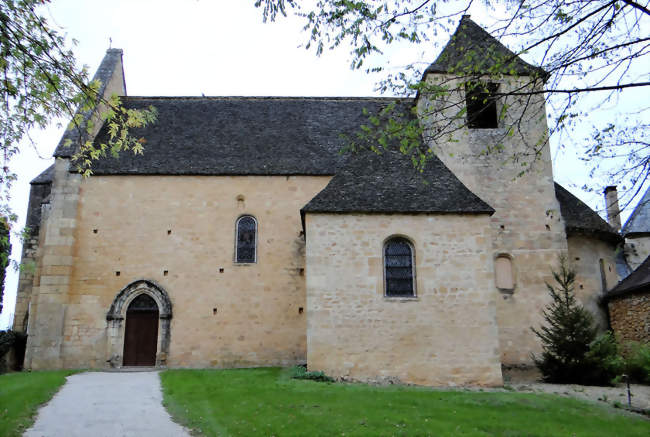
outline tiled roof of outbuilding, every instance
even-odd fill
[[[461,20],[455,32],[436,60],[426,69],[424,73],[476,73],[495,74],[538,75],[545,78],[548,74],[539,67],[529,64],[521,59],[476,23],[470,19],[469,15],[464,15]]]
[[[605,300],[621,296],[631,293],[639,292],[645,290],[650,291],[650,257],[648,257],[641,265],[628,276],[616,285],[616,286],[606,293]]]
[[[564,220],[567,234],[578,233],[584,233],[591,234],[615,243],[622,241],[622,237],[604,220],[594,211],[587,205],[559,184],[555,182],[555,189],[556,197],[559,201],[561,213]]]
[[[494,210],[466,187],[460,181],[435,155],[429,157],[422,173],[416,171],[410,158],[396,151],[384,151],[381,155],[367,150],[349,157],[347,163],[334,177],[326,187],[303,208],[302,212],[352,213],[356,212],[385,213],[399,212],[404,213],[485,213],[492,214]]]
[[[650,187],[645,193],[626,222],[621,231],[623,235],[646,233],[650,233]]]

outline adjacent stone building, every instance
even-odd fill
[[[608,306],[612,329],[620,341],[627,341],[650,342],[650,257],[648,257],[638,268],[607,293],[605,299]]]
[[[158,121],[135,133],[147,139],[144,157],[125,154],[96,162],[91,179],[82,179],[70,162],[73,151],[62,143],[55,152],[56,164],[32,182],[28,223],[35,232],[23,251],[23,259],[36,267],[21,276],[14,328],[29,332],[26,368],[157,366],[182,367],[235,367],[307,364],[310,369],[357,380],[394,380],[425,385],[501,385],[501,366],[529,365],[540,345],[529,327],[539,325],[548,299],[546,286],[559,255],[568,253],[578,272],[579,298],[607,325],[597,303],[606,289],[616,284],[615,252],[622,239],[604,220],[553,180],[542,94],[526,102],[510,97],[489,97],[491,112],[507,107],[506,117],[522,119],[522,130],[507,136],[503,121],[459,120],[457,142],[434,142],[437,120],[446,107],[425,92],[413,98],[126,97],[120,50],[110,49],[96,74],[108,93],[120,94],[127,108],[157,107]],[[539,69],[522,61],[466,16],[442,54],[424,74],[430,84],[458,82],[455,67],[470,47],[485,53],[475,69],[489,89],[542,88],[542,81],[525,81],[529,75],[544,76]],[[372,115],[395,103],[409,117],[418,117],[428,147],[433,151],[422,172],[415,171],[410,157],[394,151],[339,153],[346,143]],[[540,153],[535,168],[522,174],[520,163],[503,158],[525,152],[534,143]],[[494,77],[495,55],[513,60],[512,70]],[[456,106],[471,102],[461,89],[450,96]],[[484,154],[485,145],[502,142],[500,151]],[[109,134],[101,127],[97,141]]]

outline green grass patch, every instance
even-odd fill
[[[354,436],[433,435],[494,436],[645,436],[650,435],[650,421],[623,413],[610,407],[556,396],[507,392],[440,391],[431,389],[399,386],[380,387],[362,384],[331,383],[292,379],[289,369],[263,368],[232,370],[169,370],[161,373],[165,405],[172,416],[180,423],[207,436],[293,435],[326,436],[339,435]]]
[[[65,382],[65,377],[76,372],[71,370],[63,370],[59,371],[45,371],[12,373],[0,375],[0,436],[10,437],[19,436],[33,423],[36,412],[40,406],[50,400],[53,396]]]

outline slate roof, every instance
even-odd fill
[[[650,255],[641,265],[628,276],[616,285],[616,286],[606,293],[603,299],[607,300],[633,293],[645,291],[650,291]]]
[[[421,173],[415,169],[410,158],[396,151],[384,151],[381,155],[367,150],[350,156],[345,166],[336,174],[325,188],[319,193],[302,209],[301,213],[325,212],[330,213],[352,213],[356,212],[373,213],[472,213],[476,214],[485,213],[492,214],[494,210],[462,184],[454,174],[434,155],[430,157]]]
[[[123,53],[122,49],[108,49],[98,69],[93,77],[93,81],[98,80],[101,84],[98,94],[103,95],[110,79],[117,66],[121,61]],[[59,143],[53,155],[56,157],[70,157],[75,153],[80,136],[80,131],[75,128],[66,130]],[[82,132],[93,111],[87,111],[83,113],[83,120],[81,128]],[[68,139],[72,142],[70,145],[66,146]],[[126,91],[126,85],[124,84],[124,88]]]
[[[562,216],[565,222],[565,226],[567,235],[576,234],[590,234],[614,243],[622,241],[622,237],[604,220],[594,211],[587,205],[559,184],[555,182],[555,193],[559,203]]]
[[[30,184],[47,184],[52,182],[54,175],[55,164],[52,164],[45,170],[36,177],[31,181],[30,180]]]
[[[646,233],[650,233],[650,187],[645,193],[626,222],[621,231],[623,235],[627,236],[633,234]]]
[[[471,19],[469,15],[464,15],[461,20],[455,32],[437,59],[426,69],[424,74],[431,73],[460,73],[471,74],[475,73],[517,75],[538,75],[544,78],[548,78],[548,73],[539,67],[531,65],[521,59]]]
[[[121,153],[119,158],[107,157],[93,164],[93,173],[100,175],[123,174],[210,175],[335,175],[345,158],[340,152],[346,142],[342,134],[352,135],[359,130],[361,125],[369,123],[363,109],[374,113],[397,99],[392,98],[225,97],[123,97],[125,108],[143,108],[153,105],[158,109],[158,120],[153,124],[141,129],[134,129],[132,134],[146,138],[144,156],[135,156],[130,153]],[[108,133],[103,127],[97,138],[101,142]],[[404,99],[399,102],[410,108],[413,99]]]

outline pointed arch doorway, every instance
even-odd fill
[[[170,342],[170,329],[172,314],[172,303],[167,292],[159,285],[153,281],[141,279],[130,283],[117,294],[106,316],[107,322],[107,348],[106,363],[108,367],[117,368],[134,365],[163,367],[167,366]],[[156,339],[155,343],[151,341],[152,337]]]
[[[159,313],[158,306],[154,300],[148,295],[143,293],[136,297],[129,305],[126,314],[125,332],[123,362],[123,366],[155,366],[156,360],[158,333]]]

